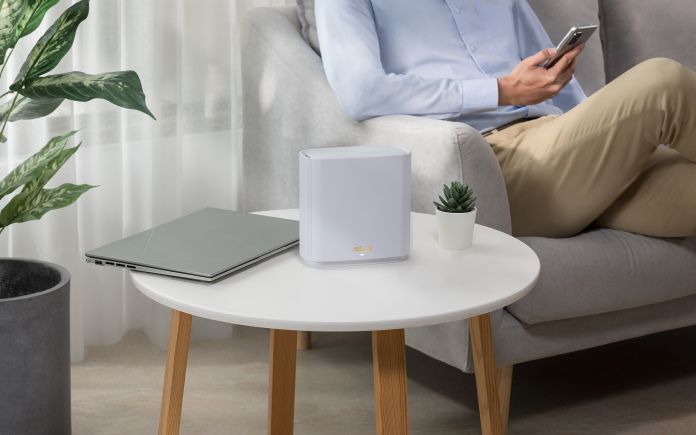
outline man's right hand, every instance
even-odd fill
[[[525,59],[516,66],[508,76],[498,79],[499,99],[498,106],[513,105],[517,106],[537,104],[554,97],[572,80],[572,76],[577,65],[578,56],[586,44],[580,44],[567,53],[549,70],[539,65],[552,58],[555,53],[555,48],[543,50]]]

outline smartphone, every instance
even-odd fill
[[[545,62],[542,66],[548,69],[554,66],[559,59],[563,57],[563,55],[581,43],[586,43],[597,28],[599,26],[595,24],[593,25],[588,25],[572,27],[556,48],[557,54],[552,58]]]

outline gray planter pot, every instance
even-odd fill
[[[0,435],[63,435],[71,433],[69,298],[70,274],[64,267],[32,259],[0,259]]]

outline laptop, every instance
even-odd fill
[[[299,244],[299,221],[206,207],[199,211],[85,253],[87,262],[102,266],[109,266],[203,281],[213,281],[265,258]]]

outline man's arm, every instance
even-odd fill
[[[495,109],[498,105],[498,85],[496,79],[486,78],[471,80],[455,80],[446,78],[428,79],[413,75],[385,73],[381,63],[378,38],[370,0],[316,0],[316,14],[318,31],[325,71],[328,79],[342,107],[348,115],[359,121],[376,116],[397,114],[457,116]]]

